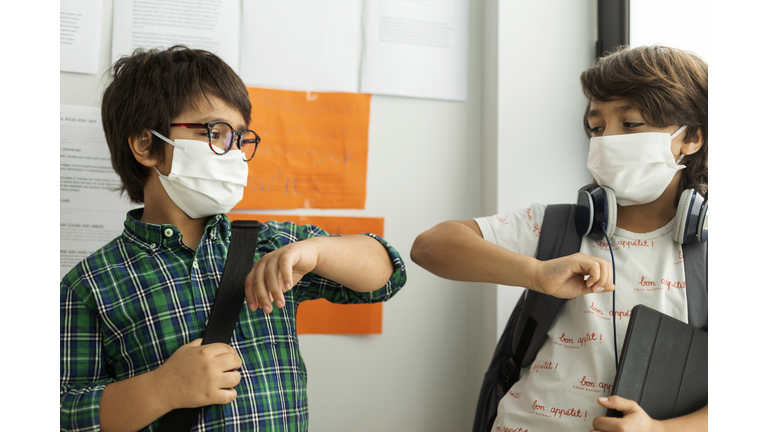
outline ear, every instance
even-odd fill
[[[681,153],[687,156],[696,153],[700,149],[703,144],[703,135],[701,129],[702,128],[698,128],[696,133],[690,141],[684,141],[681,147]]]
[[[154,157],[150,156],[150,151],[152,143],[152,134],[145,128],[141,133],[128,139],[131,150],[136,160],[141,164],[147,167],[154,167],[158,165],[159,161]]]

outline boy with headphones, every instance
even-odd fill
[[[121,190],[142,207],[127,212],[124,233],[78,264],[60,282],[60,430],[93,430],[116,431],[156,430],[162,418],[171,411],[203,407],[199,416],[193,412],[194,431],[240,430],[308,430],[307,372],[299,351],[296,324],[297,308],[302,301],[320,298],[336,303],[372,303],[388,300],[406,283],[403,261],[395,249],[376,235],[331,236],[317,226],[267,221],[259,226],[254,256],[245,257],[246,264],[254,263],[242,287],[248,304],[242,304],[230,342],[201,345],[229,253],[234,254],[231,239],[233,227],[225,213],[241,200],[248,176],[248,161],[257,156],[258,135],[249,128],[252,107],[244,83],[226,63],[210,52],[177,46],[164,50],[140,50],[116,62],[102,101],[102,120],[113,166],[121,179]],[[164,424],[174,430],[180,423]]]
[[[419,235],[410,251],[413,261],[436,275],[450,279],[518,286],[564,299],[531,366],[522,368],[518,379],[500,401],[490,430],[586,430],[590,424],[597,431],[639,430],[643,431],[707,430],[707,407],[683,417],[662,421],[653,420],[633,401],[609,395],[616,371],[612,322],[617,321],[617,346],[622,345],[631,309],[637,304],[644,304],[687,323],[688,312],[682,243],[689,241],[705,241],[706,223],[698,223],[697,217],[705,218],[707,189],[707,64],[695,55],[672,48],[655,46],[620,49],[598,60],[581,75],[582,89],[589,100],[583,122],[591,143],[587,165],[599,187],[584,188],[578,195],[590,211],[575,218],[582,237],[579,253],[546,261],[535,260],[546,205],[536,204],[517,212],[464,221],[446,221]],[[605,417],[608,407],[623,413],[623,418]],[[608,292],[617,291],[615,308]],[[487,426],[475,424],[476,431]]]

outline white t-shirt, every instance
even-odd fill
[[[533,432],[591,430],[593,418],[605,415],[606,410],[597,403],[597,397],[609,396],[616,372],[614,356],[612,293],[599,293],[568,299],[562,304],[533,363],[521,371],[520,378],[500,401],[493,430],[501,432]],[[643,304],[687,323],[687,306],[682,249],[672,238],[673,222],[655,231],[639,234],[618,228],[611,238],[615,261],[617,346],[620,355],[632,307]],[[497,245],[526,256],[536,256],[545,205],[533,204],[529,208],[503,216],[498,215],[475,219],[485,239]],[[605,239],[598,243],[585,235],[579,251],[612,262],[609,247]]]

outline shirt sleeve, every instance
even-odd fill
[[[386,301],[398,292],[404,285],[406,281],[406,273],[404,263],[400,255],[395,248],[382,238],[374,234],[366,233],[366,235],[378,241],[385,248],[394,268],[393,273],[383,287],[371,292],[358,292],[343,286],[338,283],[310,272],[304,276],[294,289],[297,302],[322,298],[336,304],[368,304]],[[277,237],[290,240],[282,242],[281,247],[291,242],[303,240],[314,237],[338,237],[327,233],[321,228],[311,225],[296,225],[288,222],[284,223],[269,222],[272,228],[281,228],[282,233],[275,233]],[[293,233],[286,237],[285,233]]]
[[[541,204],[532,204],[528,207],[505,215],[499,214],[475,219],[484,238],[494,244],[521,255],[534,257],[538,249],[538,242],[546,206]]]
[[[102,392],[105,386],[115,381],[106,374],[102,354],[102,332],[94,304],[91,308],[83,302],[69,283],[64,280],[61,285],[60,302],[60,424],[61,430],[72,431],[100,431],[99,406]]]

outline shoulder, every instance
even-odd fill
[[[523,227],[534,230],[540,227],[547,206],[543,204],[534,203],[526,207],[507,213],[501,213],[490,216],[476,218],[474,219],[485,236],[487,231],[489,233],[508,231],[515,231]]]
[[[536,249],[546,206],[537,202],[526,207],[507,213],[501,213],[494,215],[475,219],[485,239],[497,245],[521,254],[532,256]]]
[[[93,291],[98,288],[99,282],[103,279],[105,274],[109,273],[115,266],[119,266],[121,262],[125,260],[125,252],[126,240],[123,234],[100,248],[74,266],[64,277],[61,281],[61,294],[65,295],[67,291],[76,293],[78,297],[85,301],[93,296]]]

